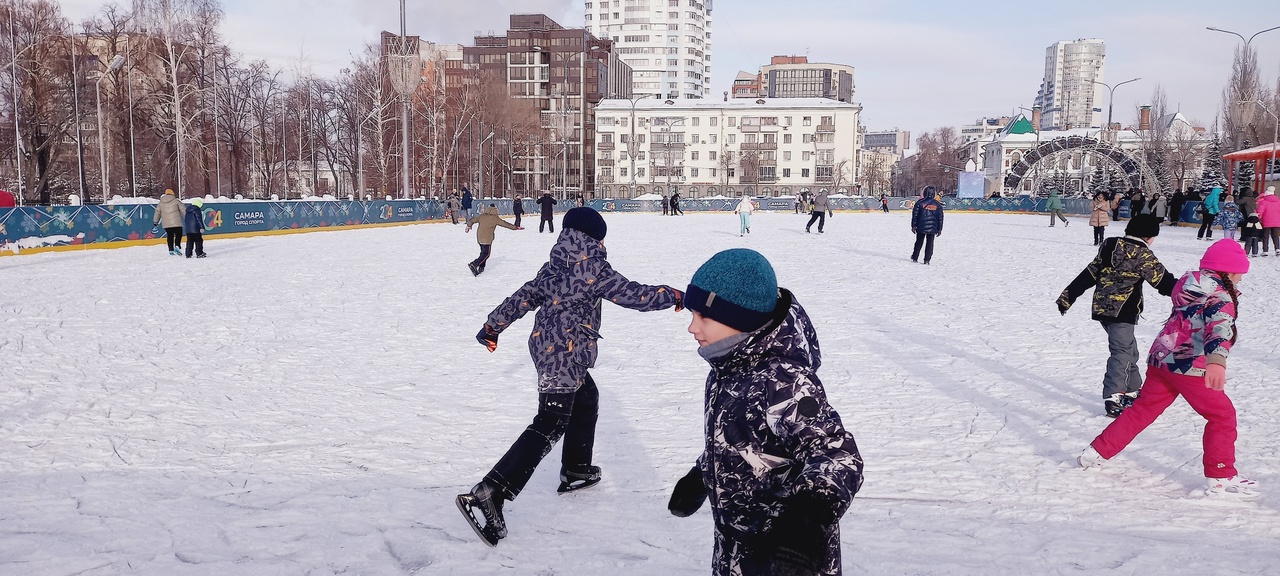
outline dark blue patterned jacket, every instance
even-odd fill
[[[593,367],[596,359],[601,317],[601,300],[607,300],[620,306],[641,311],[661,310],[674,306],[677,300],[675,291],[665,286],[651,286],[630,281],[611,267],[602,243],[575,229],[563,229],[550,254],[549,262],[543,265],[533,280],[526,283],[491,312],[485,324],[500,333],[532,310],[537,309],[533,330],[529,339],[529,351],[539,375],[539,393],[575,392],[581,384],[587,369]]]
[[[768,532],[783,506],[783,500],[802,491],[819,495],[826,501],[839,503],[836,516],[843,514],[861,485],[863,463],[852,434],[845,430],[837,412],[830,406],[816,371],[821,363],[819,342],[808,316],[789,291],[783,289],[778,313],[770,324],[727,355],[712,360],[705,393],[705,449],[698,460],[718,531],[739,539]],[[828,557],[837,572],[839,564],[839,534],[835,526],[830,526]]]

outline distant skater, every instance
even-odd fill
[[[556,201],[549,192],[544,192],[543,196],[536,201],[540,206],[540,218],[539,231],[541,234],[544,230],[544,225],[551,233],[555,233],[553,218],[554,218],[554,209]]]
[[[750,221],[751,215],[755,207],[754,203],[749,196],[743,196],[741,201],[735,209],[735,214],[739,214],[740,226],[740,237],[750,232]]]
[[[491,248],[495,238],[495,233],[498,226],[513,230],[524,230],[520,227],[509,223],[499,217],[499,212],[495,204],[491,204],[482,213],[468,220],[465,231],[469,233],[473,226],[477,226],[477,241],[480,247],[480,255],[467,265],[473,274],[477,276],[484,272],[486,263],[491,254]]]
[[[911,230],[916,236],[911,262],[918,262],[922,246],[924,247],[924,265],[930,264],[934,248],[934,239],[941,234],[944,221],[944,209],[942,203],[937,200],[934,186],[926,186],[922,192],[922,196],[915,204],[912,211]]]

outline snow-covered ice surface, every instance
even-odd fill
[[[168,257],[160,246],[0,258],[0,574],[297,575],[652,575],[708,573],[712,537],[708,511],[680,520],[666,512],[667,495],[701,447],[701,392],[707,370],[686,330],[688,313],[639,313],[606,305],[597,379],[602,395],[596,454],[605,481],[588,491],[556,495],[559,450],[548,457],[520,498],[506,507],[511,536],[492,549],[481,544],[455,509],[452,498],[478,480],[534,417],[536,392],[526,345],[532,314],[504,334],[494,355],[473,341],[488,311],[538,270],[554,238],[549,234],[500,230],[487,273],[476,279],[465,269],[478,247],[461,226],[431,225],[208,241],[205,261]],[[1230,361],[1228,389],[1240,411],[1239,465],[1270,494],[1256,503],[1222,503],[1202,498],[1200,418],[1181,401],[1102,470],[1079,471],[1073,458],[1105,426],[1099,385],[1107,353],[1104,332],[1089,318],[1087,296],[1064,319],[1052,302],[1095,252],[1085,220],[1050,229],[1044,216],[951,214],[931,267],[911,264],[907,214],[836,214],[823,235],[803,233],[803,215],[756,213],[752,235],[740,239],[734,215],[607,215],[611,262],[635,281],[684,286],[700,262],[723,248],[746,246],[763,252],[814,318],[825,356],[819,376],[866,458],[866,484],[842,522],[845,574],[1275,574],[1280,563],[1280,393],[1279,258],[1258,259],[1243,283],[1241,339]],[[1190,229],[1165,229],[1154,250],[1176,274],[1193,266],[1205,247]],[[1148,313],[1137,331],[1144,354],[1169,304],[1148,288]]]

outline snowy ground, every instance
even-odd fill
[[[701,447],[701,389],[708,367],[696,356],[686,313],[639,313],[606,306],[597,378],[603,399],[596,454],[606,479],[592,490],[557,496],[558,451],[548,458],[520,499],[506,506],[511,535],[493,550],[480,543],[455,510],[452,497],[475,483],[531,420],[535,406],[534,376],[524,343],[532,315],[505,334],[493,355],[472,339],[490,309],[538,269],[553,235],[500,230],[487,274],[474,279],[464,265],[478,250],[461,226],[434,225],[208,241],[206,261],[167,257],[159,246],[0,258],[0,574],[297,575],[611,575],[706,574],[712,550],[708,511],[683,520],[666,513],[667,494]],[[684,286],[698,265],[720,249],[745,245],[765,253],[814,318],[825,356],[820,377],[866,457],[866,485],[842,523],[846,574],[1275,574],[1280,560],[1280,411],[1280,303],[1280,258],[1257,259],[1243,286],[1241,340],[1231,359],[1228,389],[1240,410],[1239,466],[1273,494],[1256,503],[1214,503],[1201,498],[1200,419],[1181,401],[1102,471],[1078,471],[1073,458],[1106,424],[1099,392],[1106,338],[1083,302],[1064,319],[1052,305],[1057,294],[1095,253],[1085,221],[1050,229],[1044,216],[950,214],[932,267],[910,264],[907,214],[836,214],[823,234],[804,234],[802,215],[757,213],[752,236],[739,239],[734,215],[608,215],[611,262],[633,280]],[[1154,250],[1176,274],[1193,265],[1205,247],[1190,229],[1165,230]],[[1139,337],[1144,353],[1169,305],[1152,292]]]

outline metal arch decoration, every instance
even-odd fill
[[[1144,182],[1158,190],[1158,181],[1150,169],[1140,160],[1135,158],[1120,148],[1109,143],[1095,138],[1078,135],[1072,135],[1047,141],[1032,149],[1025,152],[1020,159],[1010,170],[1004,181],[1005,189],[1018,189],[1026,175],[1038,162],[1055,157],[1060,153],[1073,150],[1093,153],[1098,157],[1110,162],[1123,172],[1129,181],[1131,188],[1142,188]]]

